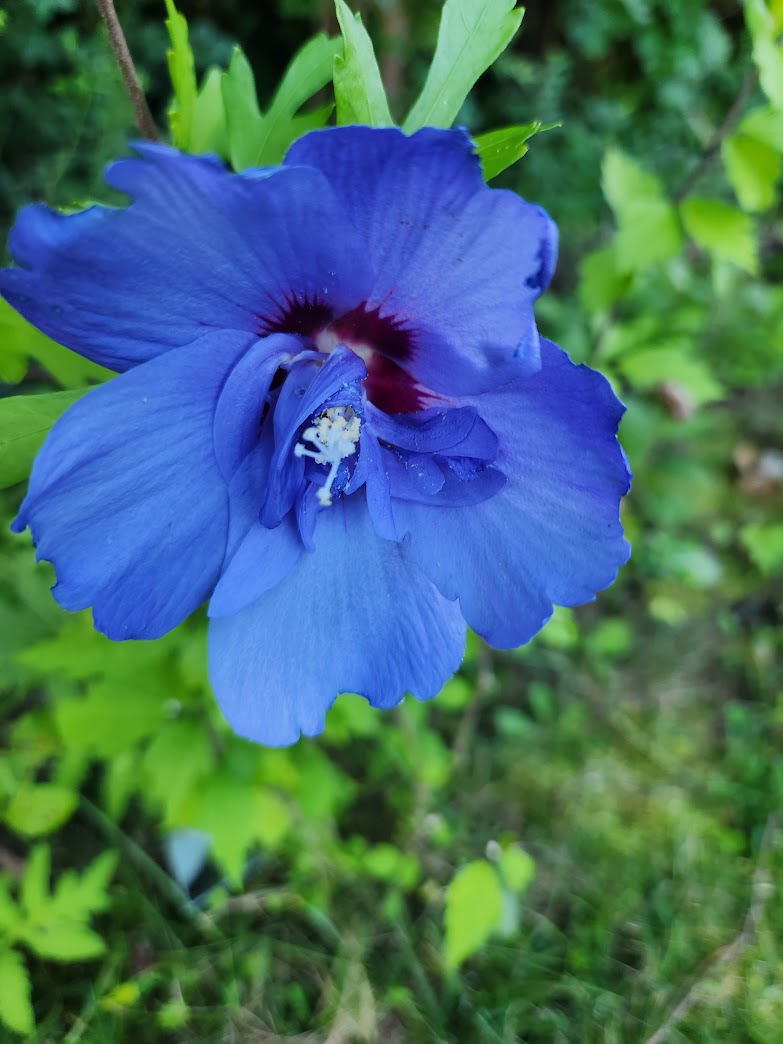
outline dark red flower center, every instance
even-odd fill
[[[303,301],[296,299],[286,303],[280,314],[269,320],[263,320],[260,332],[266,335],[276,332],[297,334],[310,338],[321,352],[329,353],[338,344],[344,344],[364,360],[368,374],[364,384],[367,397],[375,406],[389,414],[416,412],[431,404],[435,397],[419,385],[407,371],[404,364],[412,358],[415,342],[415,332],[392,316],[382,316],[379,308],[369,308],[365,302],[341,316],[335,316],[332,310],[320,301]]]

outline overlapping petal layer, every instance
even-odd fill
[[[373,530],[361,492],[324,511],[319,519],[315,552],[303,555],[287,578],[238,615],[209,621],[209,666],[212,684],[226,718],[238,733],[273,746],[293,743],[301,733],[313,736],[322,730],[325,714],[338,692],[355,692],[365,696],[374,707],[389,707],[399,702],[407,691],[420,699],[432,698],[457,668],[463,654],[465,625],[456,603],[446,600],[422,573],[405,560],[399,544],[379,538]]]
[[[623,409],[604,377],[584,366],[575,366],[555,345],[542,340],[542,372],[471,400],[478,413],[490,420],[501,446],[497,464],[508,480],[495,496],[466,508],[437,507],[397,500],[393,504],[396,525],[412,562],[421,567],[447,598],[458,598],[467,623],[494,646],[505,648],[521,645],[536,633],[551,615],[553,604],[571,606],[592,600],[597,591],[609,585],[630,553],[619,520],[619,500],[629,487],[629,472],[615,433]]]

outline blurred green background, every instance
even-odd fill
[[[67,616],[51,600],[49,567],[35,564],[28,540],[0,531],[0,1040],[64,1041],[585,1042],[783,1042],[783,838],[781,831],[783,708],[783,298],[779,177],[783,138],[783,4],[650,0],[559,0],[530,6],[518,37],[474,91],[459,120],[476,133],[534,119],[563,125],[532,140],[529,154],[496,181],[547,207],[561,228],[561,258],[553,286],[537,307],[542,332],[608,375],[629,407],[620,432],[636,478],[623,515],[635,553],[614,586],[585,608],[559,612],[529,647],[499,655],[473,639],[462,671],[433,703],[374,713],[355,696],[338,699],[322,738],[272,752],[234,738],[220,719],[206,681],[201,617],[156,643],[112,644],[93,632],[88,614]],[[99,172],[134,136],[131,113],[93,5],[81,0],[11,0],[0,19],[0,226],[6,231],[18,206],[37,198],[64,208],[107,197]],[[228,63],[238,40],[254,68],[262,109],[295,49],[316,30],[337,31],[327,0],[181,0],[199,73]],[[356,0],[372,33],[395,115],[401,116],[423,81],[438,29],[439,0]],[[4,310],[0,329],[0,395],[80,387],[94,378],[91,366],[33,335]],[[165,127],[169,97],[163,0],[116,3],[158,124]],[[0,494],[3,518],[10,521],[24,492],[19,484]]]

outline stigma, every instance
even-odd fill
[[[321,506],[327,507],[332,504],[331,488],[341,462],[356,453],[360,434],[360,418],[351,407],[330,407],[315,418],[313,424],[302,432],[302,441],[293,446],[296,457],[311,457],[317,464],[329,465],[330,469],[324,483],[316,492]],[[304,443],[310,443],[315,449],[309,448]]]

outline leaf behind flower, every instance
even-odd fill
[[[29,472],[33,459],[52,425],[64,411],[84,394],[84,389],[30,395],[11,396],[0,400],[0,488],[6,488],[24,480]]]
[[[403,124],[403,130],[410,134],[425,126],[447,128],[452,125],[473,85],[505,49],[519,28],[524,14],[524,8],[515,8],[514,0],[446,0],[442,13],[436,50],[423,90]]]

